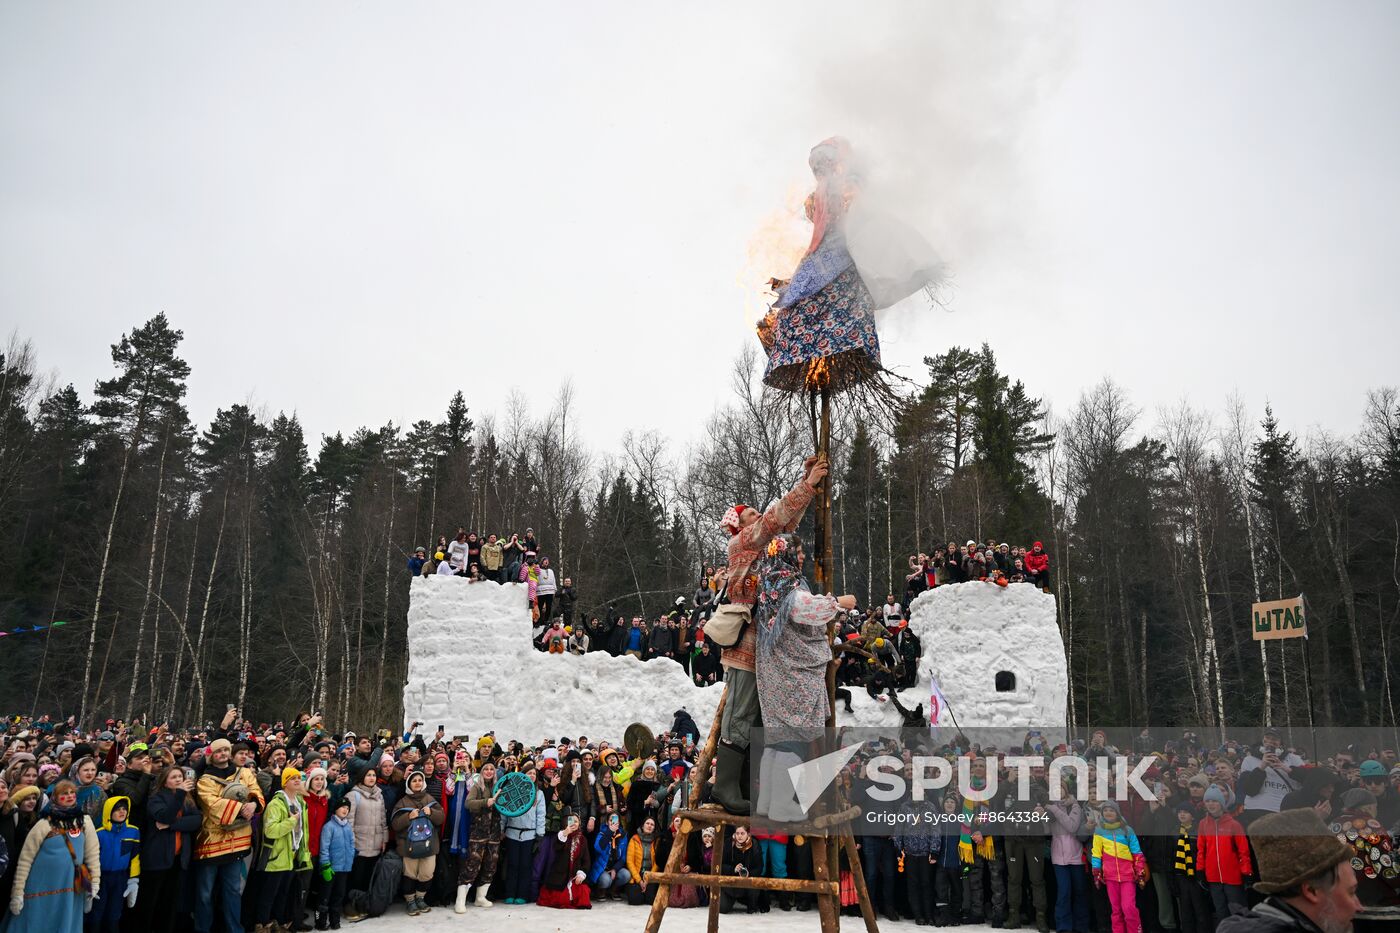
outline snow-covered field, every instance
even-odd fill
[[[344,924],[343,929],[355,928],[363,933],[405,933],[425,930],[478,930],[486,923],[495,928],[520,929],[538,933],[597,933],[600,929],[613,933],[641,933],[648,915],[648,909],[609,902],[587,911],[561,911],[530,905],[509,907],[500,903],[487,910],[470,907],[465,915],[455,915],[450,908],[438,908],[417,917],[408,917],[401,906],[396,906],[385,916],[355,924]],[[819,933],[820,923],[816,911],[786,913],[773,908],[769,914],[747,915],[741,906],[735,912],[720,917],[720,931],[759,930],[774,933]],[[662,933],[703,933],[706,929],[708,910],[704,908],[671,909],[666,912],[661,929]],[[923,929],[907,919],[894,924],[882,918],[879,925],[882,931],[909,933]],[[842,929],[851,933],[863,933],[863,923],[860,917],[841,917]],[[957,933],[991,933],[991,926],[960,926]]]

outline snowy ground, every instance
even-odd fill
[[[384,917],[343,925],[343,929],[355,928],[364,933],[405,933],[409,931],[478,929],[484,922],[498,928],[504,920],[508,928],[528,929],[533,933],[597,933],[600,929],[613,933],[642,933],[649,909],[608,902],[587,911],[561,911],[530,905],[509,907],[500,903],[487,910],[470,907],[465,915],[455,915],[450,908],[435,908],[428,914],[410,918],[399,905]],[[816,911],[786,913],[774,908],[769,914],[747,915],[740,906],[734,913],[720,916],[720,930],[762,930],[771,933],[819,933],[820,923]],[[708,909],[668,909],[662,924],[662,933],[703,933],[706,929]],[[881,918],[881,931],[908,933],[924,929],[907,920],[894,924]],[[842,917],[842,929],[850,933],[864,933],[863,921],[858,917]],[[991,926],[960,926],[957,933],[991,933]]]

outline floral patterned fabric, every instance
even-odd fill
[[[809,741],[822,736],[829,708],[826,686],[826,670],[832,656],[825,628],[840,610],[834,596],[811,594],[804,586],[788,594],[787,623],[768,647],[760,639],[756,672],[762,720],[766,731],[765,742]]]
[[[834,394],[869,378],[880,369],[880,350],[870,295],[855,266],[849,266],[822,290],[790,307],[772,312],[764,343],[769,358],[763,381],[769,385],[787,391],[804,391],[809,363],[826,358],[831,368],[828,386]]]
[[[768,554],[756,568],[762,582],[752,624],[758,633],[756,679],[766,743],[811,741],[821,736],[829,709],[826,682],[827,667],[832,657],[826,627],[841,610],[834,596],[812,594],[794,556],[801,545],[793,535],[776,536]]]

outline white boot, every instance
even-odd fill
[[[796,796],[796,790],[788,768],[802,764],[802,759],[792,752],[775,752],[772,766],[773,788],[769,817],[776,822],[799,822],[807,819],[808,815],[798,802]]]
[[[767,817],[772,803],[773,795],[773,766],[775,751],[771,749],[765,749],[761,755],[758,784],[758,794],[753,807],[754,816]]]
[[[467,897],[469,889],[467,885],[458,885],[454,910],[455,914],[466,914]]]
[[[493,902],[489,901],[486,896],[487,891],[487,887],[485,884],[478,886],[473,903],[479,907],[489,908],[493,906]]]

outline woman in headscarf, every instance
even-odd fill
[[[77,784],[78,805],[94,822],[98,822],[103,811],[107,796],[105,789],[97,783],[98,765],[93,757],[83,757],[73,764],[68,776]]]
[[[590,889],[586,881],[591,865],[590,848],[577,815],[571,811],[566,813],[563,828],[548,835],[543,841],[535,865],[535,878],[539,888],[537,902],[540,906],[561,909],[591,909]]]
[[[756,671],[759,699],[765,731],[765,750],[760,764],[757,814],[777,820],[800,820],[806,815],[796,804],[787,768],[801,761],[812,741],[822,738],[829,709],[826,687],[827,666],[832,657],[827,631],[828,624],[856,605],[854,596],[836,597],[812,594],[802,571],[806,556],[799,536],[789,533],[774,537],[756,569],[761,583],[753,614],[758,643]]]
[[[72,781],[62,780],[54,786],[53,803],[43,817],[37,821],[17,855],[17,865],[9,902],[10,917],[6,933],[79,933],[83,928],[85,908],[100,892],[100,849],[93,821],[78,805],[78,788]]]
[[[640,775],[631,781],[626,798],[626,808],[629,831],[634,834],[639,830],[643,822],[648,818],[655,819],[659,826],[661,819],[661,790],[658,779],[657,767],[654,761],[647,760],[642,766]]]

